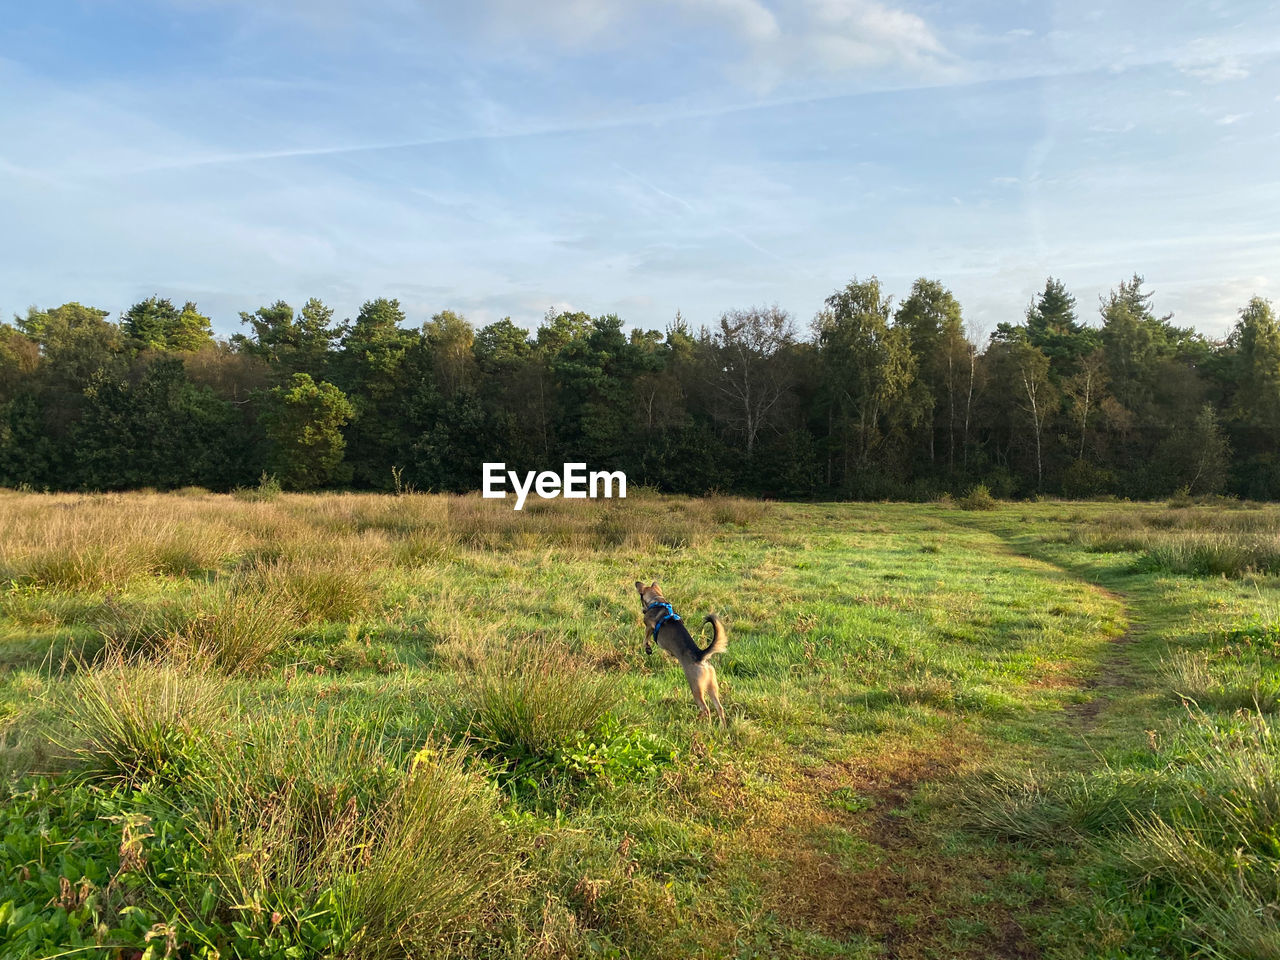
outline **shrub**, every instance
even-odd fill
[[[968,493],[958,498],[956,502],[961,509],[980,511],[996,510],[999,502],[994,498],[986,485],[978,484],[971,488]]]
[[[274,475],[269,476],[264,470],[256,487],[238,487],[232,493],[236,499],[248,502],[269,502],[278,498],[283,492],[281,485]]]
[[[1062,479],[1062,494],[1069,499],[1087,499],[1107,492],[1113,481],[1111,472],[1078,458],[1065,470]]]

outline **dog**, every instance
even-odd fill
[[[713,705],[721,722],[725,723],[725,712],[720,701],[715,669],[707,662],[711,656],[723,652],[727,646],[727,634],[719,618],[713,612],[707,615],[703,622],[712,624],[713,634],[711,642],[705,649],[698,646],[680,618],[665,599],[656,582],[646,586],[639,580],[634,584],[640,596],[646,630],[645,653],[651,654],[653,641],[677,659],[684,672],[701,715],[710,720],[711,713],[707,700]]]

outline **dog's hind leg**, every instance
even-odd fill
[[[698,666],[693,666],[685,672],[695,702],[699,709],[699,714],[710,719],[711,714],[704,697],[703,689],[705,682],[705,668]]]
[[[716,674],[713,667],[706,665],[704,676],[705,695],[709,698],[717,713],[722,724],[726,722],[725,712],[720,701]]]

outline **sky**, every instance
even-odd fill
[[[367,298],[398,297],[414,326],[443,308],[460,311],[479,327],[506,316],[533,329],[550,308],[619,314],[629,326],[663,329],[679,311],[692,325],[712,324],[725,309],[779,303],[805,328],[834,289],[874,274],[900,300],[918,275],[940,279],[956,293],[976,339],[1021,316],[1047,276],[1061,277],[1093,323],[1101,294],[1135,272],[1145,277],[1159,311],[1218,338],[1253,294],[1280,299],[1280,5],[1273,2],[899,2],[895,0],[363,0],[6,0],[0,22],[0,316],[77,299],[117,313],[150,294],[197,302],[223,337],[240,329],[238,313],[282,298],[298,306],[315,295],[349,318]]]

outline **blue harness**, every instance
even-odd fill
[[[666,602],[659,601],[650,604],[646,609],[651,610],[655,608],[661,608],[665,611],[656,622],[652,630],[653,641],[657,641],[658,633],[665,624],[670,621],[681,621],[682,618],[674,612],[671,604]]]

